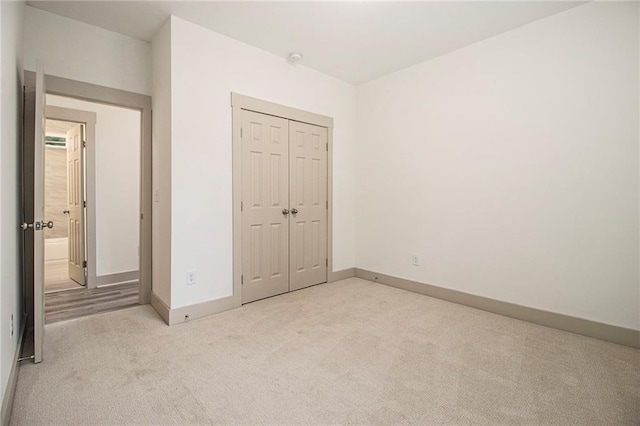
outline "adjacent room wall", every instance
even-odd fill
[[[332,117],[334,121],[334,210],[333,254],[334,270],[354,267],[354,156],[356,105],[356,91],[354,86],[301,66],[290,64],[284,59],[172,16],[171,23],[171,227],[172,231],[171,286],[171,309],[232,295],[232,147],[230,94],[234,92]],[[186,286],[186,270],[197,270],[197,285]]]
[[[55,226],[51,229],[43,229],[45,239],[56,238],[68,238],[68,217],[63,213],[68,207],[67,184],[67,151],[66,147],[53,146],[45,145],[44,164],[44,217],[47,221],[52,220]],[[50,136],[66,138],[66,135],[56,134],[47,132],[46,136]]]
[[[96,275],[103,276],[125,272],[138,271],[139,265],[140,163],[140,152],[141,118],[140,111],[57,96],[47,95],[47,105],[62,107],[96,113],[96,209]]]
[[[638,4],[591,2],[360,86],[358,90],[356,265],[361,268],[531,307],[640,330],[639,240],[639,133]],[[412,266],[412,254],[418,255],[420,266]]]
[[[4,399],[19,340],[23,313],[21,291],[22,281],[20,264],[21,232],[18,226],[21,219],[20,213],[19,174],[22,112],[22,53],[24,2],[0,2],[0,34],[1,38],[0,51],[1,62],[0,73],[1,88],[0,107],[0,197],[2,201],[0,205],[0,395]],[[14,335],[10,336],[10,317],[13,313],[14,319]]]
[[[71,19],[26,6],[25,26],[25,69],[34,71],[37,59],[42,60],[47,74],[147,95],[151,95],[151,48],[150,43],[132,38]]]

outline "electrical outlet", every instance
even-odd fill
[[[10,337],[13,338],[14,334],[14,316],[12,313],[10,316]]]
[[[188,270],[186,273],[186,284],[188,285],[192,285],[196,284],[196,271],[194,270]]]
[[[418,255],[414,255],[416,254],[412,255],[412,265],[415,266],[419,266],[419,259]]]

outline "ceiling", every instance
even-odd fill
[[[584,3],[575,1],[438,1],[416,2],[273,2],[269,1],[249,2],[177,1],[29,1],[28,5],[142,40],[151,41],[165,20],[173,15],[286,58],[291,51],[299,51],[304,55],[301,64],[354,84],[359,84],[407,67]]]

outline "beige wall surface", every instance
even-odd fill
[[[45,220],[54,222],[54,228],[44,230],[45,234],[45,239],[50,238],[59,238],[68,236],[68,217],[62,212],[68,208],[67,199],[67,176],[66,161],[67,157],[66,148],[46,146],[44,159],[45,167],[44,175],[45,177],[45,199],[44,214]]]
[[[357,205],[356,265],[360,268],[544,310],[640,330],[639,240],[638,3],[590,2],[358,87]],[[419,256],[419,266],[412,266],[413,254]]]

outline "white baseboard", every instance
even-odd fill
[[[170,309],[153,291],[151,294],[151,304],[168,326],[173,325],[200,318],[240,307],[239,299],[232,296],[177,308]],[[355,267],[343,270],[329,273],[329,282],[337,281],[355,276]]]
[[[26,318],[22,319],[21,328],[19,336],[19,342],[16,348],[7,385],[2,403],[0,418],[2,426],[8,426],[10,420],[18,377],[18,372],[19,368],[18,361],[22,352],[25,335],[26,325]]]
[[[355,277],[355,272],[356,274],[355,268],[350,268],[342,270],[329,273],[328,282],[333,282],[353,277]]]
[[[154,309],[160,316],[168,326],[170,322],[170,310],[162,300],[152,291],[151,296],[150,304]]]
[[[107,275],[95,276],[95,283],[98,288],[116,284],[118,284],[135,281],[139,280],[139,273],[139,270],[130,271],[112,274]]]
[[[167,325],[173,325],[215,314],[239,307],[233,296],[217,299],[195,304],[172,309],[168,307],[153,291],[151,294],[151,305],[161,317]]]
[[[640,331],[547,311],[497,300],[423,283],[400,278],[362,269],[356,268],[356,277],[436,298],[460,304],[498,314],[530,322],[549,327],[640,349]]]
[[[170,310],[170,316],[169,325],[173,325],[219,313],[235,308],[240,307],[235,305],[233,296],[212,300],[200,303],[177,308]]]

